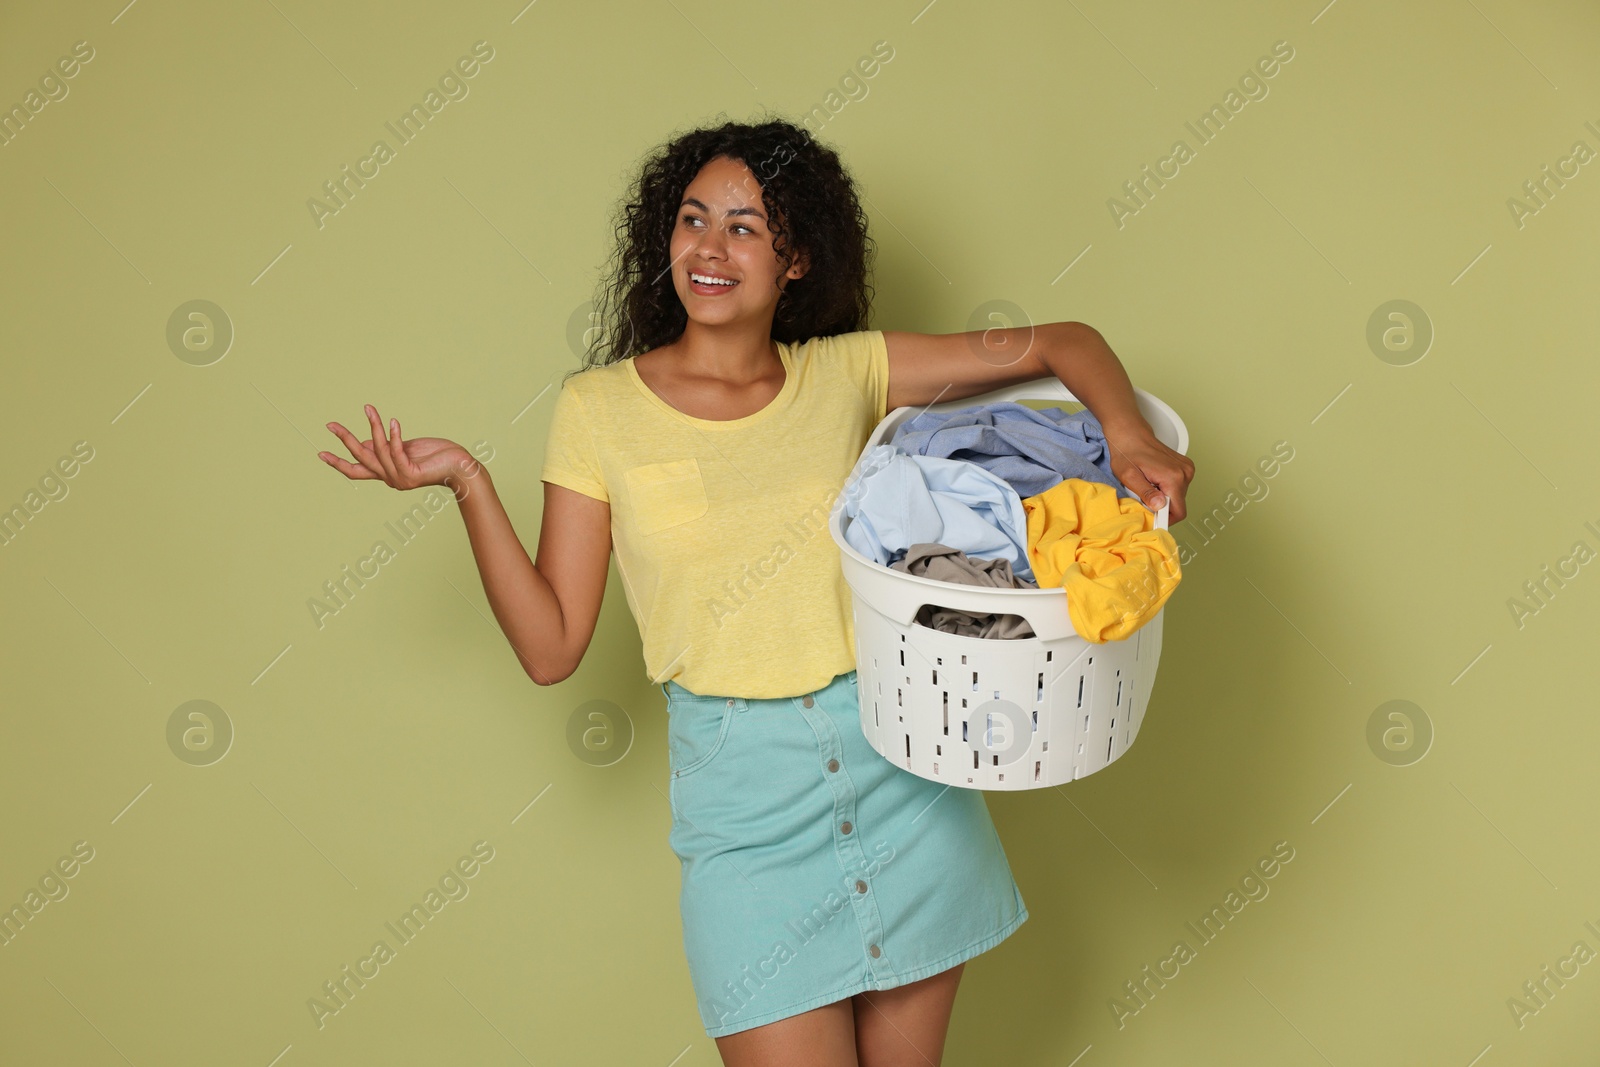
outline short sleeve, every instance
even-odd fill
[[[579,398],[569,384],[564,384],[557,396],[549,429],[541,480],[557,484],[602,501],[609,501],[593,433],[593,425]]]
[[[871,407],[873,427],[887,415],[889,369],[887,347],[883,331],[855,331],[832,338],[838,349],[851,381]]]
[[[889,365],[886,341],[882,331],[867,331],[861,335],[868,347],[866,373],[867,395],[874,403],[874,427],[886,416],[889,381]]]

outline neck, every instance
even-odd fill
[[[770,321],[706,325],[689,319],[681,336],[671,346],[681,367],[692,374],[735,382],[753,381],[767,376],[780,361],[775,344],[770,335]]]

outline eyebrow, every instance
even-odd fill
[[[724,215],[729,216],[751,216],[765,220],[765,215],[755,208],[749,207],[729,209]],[[710,213],[710,209],[706,205],[694,198],[685,198],[682,206],[693,206],[704,212]]]

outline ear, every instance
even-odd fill
[[[802,248],[797,251],[794,261],[784,275],[794,281],[804,276],[810,270],[810,263],[809,256],[806,250]]]

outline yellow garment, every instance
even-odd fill
[[[1069,616],[1077,634],[1097,644],[1128,637],[1155,615],[1181,580],[1176,542],[1167,530],[1154,528],[1155,515],[1137,499],[1118,496],[1115,487],[1074,478],[1065,480],[1041,494],[1021,499],[1026,515],[1029,560],[1040,588],[1065,587]]]
[[[819,689],[856,666],[852,600],[827,523],[829,512],[873,429],[886,413],[889,357],[881,331],[862,331],[777,346],[788,377],[770,405],[744,418],[727,421],[697,419],[673,408],[644,383],[631,358],[567,378],[554,403],[541,479],[610,503],[613,551],[627,601],[639,629],[647,674],[657,685],[671,679],[695,694],[760,698],[791,696]]]

